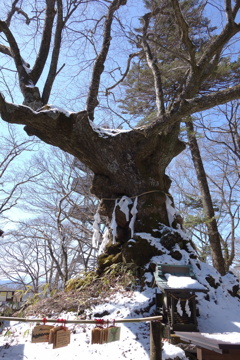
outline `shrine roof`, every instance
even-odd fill
[[[194,274],[191,265],[179,265],[157,264],[155,274],[154,273],[156,283],[159,288],[164,292],[207,292],[208,290],[206,287],[199,283]]]

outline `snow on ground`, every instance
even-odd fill
[[[149,322],[116,324],[121,327],[120,341],[107,344],[91,344],[91,331],[94,326],[89,324],[79,325],[68,324],[67,327],[72,331],[71,342],[68,346],[57,349],[52,349],[52,345],[45,343],[31,344],[31,333],[34,323],[12,322],[4,328],[0,337],[0,357],[9,360],[46,360],[50,359],[63,360],[72,360],[76,359],[87,360],[97,360],[101,358],[105,360],[116,360],[121,359],[136,360],[148,360],[150,356],[150,339]],[[214,281],[216,286],[211,288],[208,293],[209,301],[204,293],[197,293],[197,304],[200,316],[198,318],[198,329],[208,337],[214,337],[228,342],[231,336],[231,342],[240,343],[240,302],[238,298],[229,296],[228,290],[232,290],[232,286],[236,280],[231,273],[221,277],[215,269],[208,265],[199,261],[192,260],[188,252],[181,250],[182,258],[179,262],[174,260],[165,248],[165,254],[159,257],[152,258],[152,262],[184,264],[191,263],[198,283],[205,287],[210,287],[206,279],[209,275]],[[106,293],[105,303],[91,308],[87,314],[87,318],[97,319],[103,311],[107,311],[109,315],[102,317],[106,320],[146,317],[154,315],[155,307],[154,303],[155,289],[147,288],[142,292],[136,291],[120,292],[110,296]],[[182,360],[187,360],[184,351],[178,347],[164,342],[162,360],[178,358]],[[161,243],[147,234],[140,234],[148,239],[150,243],[162,248]],[[61,318],[76,320],[76,314],[66,313],[59,316]],[[147,281],[151,282],[151,275],[149,272],[146,277]]]
[[[81,359],[82,360],[96,360],[100,358],[105,360],[130,359],[146,360],[149,359],[150,338],[149,334],[149,323],[145,322],[133,323],[117,324],[121,329],[120,341],[107,344],[91,344],[91,331],[95,325],[89,324],[80,325],[72,324],[67,324],[68,329],[74,331],[71,335],[71,343],[66,347],[55,349],[49,343],[31,343],[31,332],[36,323],[15,322],[11,322],[7,328],[5,327],[0,338],[0,358],[4,358],[10,360],[20,360],[24,359],[35,360],[46,360],[50,359],[65,360]],[[148,289],[141,293],[137,291],[131,292],[126,296],[120,293],[116,294],[110,298],[106,297],[106,304],[100,305],[92,308],[91,313],[95,319],[94,314],[108,311],[109,315],[103,318],[111,320],[125,318],[136,318],[150,316],[149,312],[136,314],[144,308],[149,308],[150,303],[153,298],[155,289]],[[183,360],[187,360],[183,350],[170,344],[164,343],[163,360],[178,356]],[[72,313],[61,314],[61,318],[76,320],[76,315]],[[153,307],[150,312],[153,312]],[[8,334],[6,334],[8,328]]]
[[[52,359],[61,360],[72,360],[81,358],[81,360],[96,360],[100,358],[107,360],[128,359],[149,360],[149,355],[150,342],[149,333],[149,323],[142,322],[138,323],[133,323],[117,324],[121,329],[120,341],[107,344],[91,344],[91,331],[95,325],[89,324],[80,325],[72,324],[66,326],[73,332],[71,335],[71,343],[66,347],[56,349],[52,349],[52,345],[45,343],[41,343],[37,344],[31,343],[31,332],[36,323],[11,322],[3,331],[0,340],[0,358],[4,358],[10,360],[44,360]],[[210,336],[229,341],[229,337],[231,337],[231,342],[240,342],[240,303],[235,299],[229,297],[218,299],[217,305],[213,300],[211,302],[201,299],[199,326],[201,331],[205,333],[205,336]],[[92,308],[87,317],[95,318],[94,314],[101,313],[108,310],[109,315],[104,317],[107,320],[126,318],[131,318],[146,317],[154,314],[154,308],[150,303],[154,296],[155,289],[148,288],[142,293],[136,291],[125,294],[118,293],[110,297],[106,297],[106,303]],[[183,360],[187,360],[184,351],[178,347],[165,342],[162,356],[163,360],[172,359],[177,356]],[[76,315],[72,313],[61,314],[60,318],[72,319],[76,320]],[[142,312],[142,309],[149,309],[150,306],[150,311]],[[208,335],[214,331],[215,334]]]

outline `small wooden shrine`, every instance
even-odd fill
[[[179,331],[198,331],[196,305],[196,292],[207,292],[208,290],[196,280],[191,265],[179,265],[157,264],[154,276],[156,285],[161,291],[161,293],[156,293],[156,299],[157,313],[163,316],[163,323],[170,328],[170,332]]]

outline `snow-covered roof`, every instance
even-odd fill
[[[195,278],[190,265],[176,265],[158,264],[156,268],[155,277],[156,283],[159,288],[164,292],[173,291],[173,292],[180,291],[205,292],[209,290],[197,280]]]
[[[206,290],[206,287],[199,283],[196,279],[192,279],[191,277],[187,276],[177,276],[169,274],[166,273],[165,276],[167,280],[167,285],[169,288],[176,289],[186,289],[197,290],[195,289],[202,290]]]

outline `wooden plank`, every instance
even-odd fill
[[[207,349],[197,348],[197,359],[200,360],[239,360],[240,358],[240,350],[229,350],[229,352],[227,353],[220,354],[214,351],[209,350]]]
[[[175,333],[182,339],[186,341],[190,342],[198,346],[198,347],[214,351],[222,354],[227,351],[235,349],[236,350],[240,350],[240,342],[236,343],[229,343],[219,340],[212,338],[205,337],[202,333],[192,332],[180,332],[176,331]]]

